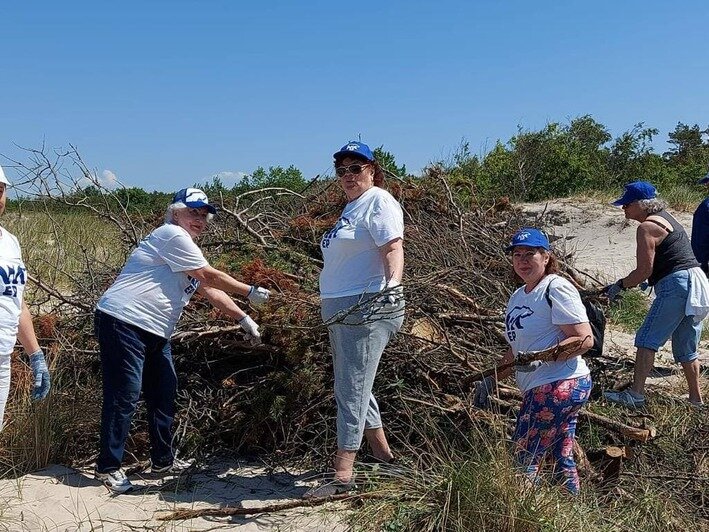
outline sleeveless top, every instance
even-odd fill
[[[688,237],[683,227],[666,211],[663,210],[652,215],[659,216],[668,222],[673,229],[665,238],[656,249],[653,264],[652,272],[648,280],[648,285],[653,286],[664,277],[675,272],[699,266],[694,254]],[[652,222],[664,228],[659,222],[651,219],[646,220]]]

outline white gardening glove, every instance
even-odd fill
[[[270,295],[270,291],[267,289],[253,285],[247,295],[247,297],[250,303],[255,306],[259,306],[265,303],[269,299]]]
[[[239,324],[245,332],[245,336],[248,341],[254,346],[261,344],[261,335],[258,330],[259,327],[253,319],[247,315],[239,321]]]
[[[527,363],[523,362],[524,360],[528,360],[536,355],[540,351],[520,351],[517,355],[515,362],[516,366],[516,370],[523,373],[533,372],[534,371],[544,364],[544,361],[538,360],[532,360]]]

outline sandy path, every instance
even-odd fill
[[[0,497],[5,507],[0,518],[0,528],[15,531],[86,531],[91,530],[114,531],[137,530],[232,530],[255,531],[270,530],[291,531],[300,530],[337,532],[346,529],[341,513],[335,512],[332,505],[315,509],[293,510],[284,513],[230,518],[201,518],[184,521],[159,522],[157,518],[176,508],[204,508],[226,506],[254,507],[297,498],[305,491],[305,483],[288,473],[270,474],[263,468],[237,463],[216,463],[190,476],[190,481],[179,489],[158,489],[169,484],[170,478],[163,479],[149,478],[133,480],[143,490],[112,497],[108,490],[86,473],[61,466],[53,466],[18,479],[0,481]]]

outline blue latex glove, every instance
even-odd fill
[[[649,287],[649,283],[646,281],[644,281],[638,285],[638,288],[642,291],[646,291]]]
[[[42,400],[48,395],[50,388],[50,376],[44,355],[41,349],[30,355],[30,365],[32,370],[34,383],[33,389],[31,395],[32,400]]]
[[[525,364],[516,366],[516,370],[520,372],[525,373],[532,372],[539,368],[544,362],[539,360],[535,360]]]
[[[489,396],[493,393],[496,383],[494,376],[488,376],[475,384],[473,399],[474,406],[481,408],[486,408],[490,406]]]
[[[608,299],[612,302],[618,299],[621,293],[625,289],[622,283],[622,279],[620,279],[612,284],[607,286],[602,290],[607,295]]]

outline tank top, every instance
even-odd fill
[[[656,249],[653,264],[652,272],[648,280],[648,285],[653,286],[660,280],[671,273],[699,266],[693,253],[689,239],[683,227],[670,214],[663,210],[663,211],[653,214],[662,218],[668,222],[673,229],[665,238]],[[650,219],[649,221],[664,228],[659,222]]]

